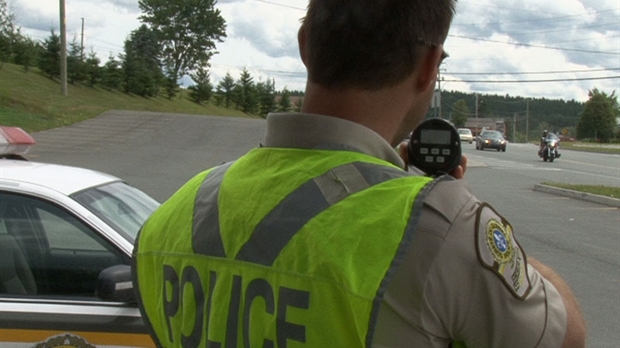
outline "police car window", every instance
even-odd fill
[[[143,192],[122,182],[118,182],[110,184],[91,188],[87,190],[72,195],[72,198],[81,204],[95,215],[104,221],[111,227],[129,241],[133,243],[140,228],[144,222],[159,205],[159,203],[148,196]]]
[[[0,193],[0,220],[5,225],[6,233],[16,243],[7,243],[17,245],[22,253],[36,285],[35,293],[31,290],[24,295],[33,295],[49,297],[66,297],[95,300],[95,291],[96,281],[100,272],[107,267],[120,264],[129,264],[129,259],[94,230],[68,211],[54,204],[36,198],[13,194]],[[10,293],[9,291],[0,287],[0,293]]]

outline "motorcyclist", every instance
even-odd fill
[[[539,147],[539,153],[538,151],[539,157],[542,153],[542,152],[545,142],[545,140],[548,134],[548,131],[545,129],[543,132],[540,142]]]
[[[546,146],[550,145],[552,149],[553,153],[553,158],[558,158],[562,155],[558,152],[559,144],[559,138],[553,133],[549,134],[547,130],[544,130],[542,135],[538,153],[539,157],[543,157],[543,154],[546,148]]]

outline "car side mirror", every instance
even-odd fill
[[[131,269],[130,265],[115,265],[102,270],[99,275],[96,286],[96,297],[102,300],[115,302],[136,303],[132,282]]]

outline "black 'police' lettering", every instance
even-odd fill
[[[179,280],[178,276],[173,267],[164,264],[163,274],[164,280],[163,289],[164,309],[166,322],[168,330],[169,338],[170,342],[174,342],[171,323],[169,320],[177,314],[179,306]],[[169,284],[171,289],[171,294],[168,294],[167,290],[168,288],[167,284]]]
[[[250,316],[252,304],[257,297],[262,297],[265,303],[266,312],[273,315],[274,314],[275,302],[272,287],[265,279],[258,278],[253,280],[252,280],[246,289],[245,298],[243,318],[243,325],[244,347],[250,348]],[[271,340],[265,339],[262,346],[264,348],[273,348],[275,343]]]
[[[206,347],[211,348],[239,348],[238,335],[241,324],[243,344],[244,348],[276,348],[286,348],[288,340],[306,343],[306,326],[287,321],[288,307],[308,310],[310,302],[310,292],[281,286],[275,291],[271,284],[265,279],[259,278],[254,279],[245,285],[242,276],[234,275],[229,287],[218,283],[218,274],[214,271],[209,271],[208,292],[204,291],[201,275],[193,266],[187,266],[182,271],[182,276],[180,280],[176,271],[172,266],[163,265],[164,282],[163,287],[164,311],[170,342],[174,343],[176,338],[173,334],[172,328],[174,320],[178,320],[184,313],[178,309],[189,305],[195,308],[194,324],[191,332],[188,336],[181,334],[181,346],[185,348],[193,348],[198,347],[205,333],[209,331],[210,321],[217,320],[224,320],[223,316],[211,315],[213,295],[217,290],[230,294],[226,322],[225,342],[219,342],[206,339]],[[276,315],[275,325],[276,341],[264,338],[261,347],[252,347],[250,343],[252,328],[263,331],[263,321],[252,323],[251,318],[252,307],[256,310],[262,308],[258,306],[259,297],[263,301],[266,315]],[[189,299],[183,296],[189,293],[187,287],[191,287],[193,296]],[[204,323],[206,320],[206,332]]]

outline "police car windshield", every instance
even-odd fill
[[[115,230],[130,242],[133,243],[140,228],[144,222],[153,212],[159,205],[159,203],[143,192],[124,183],[117,182],[111,184],[90,188],[84,191],[72,195],[72,198],[81,204]]]

